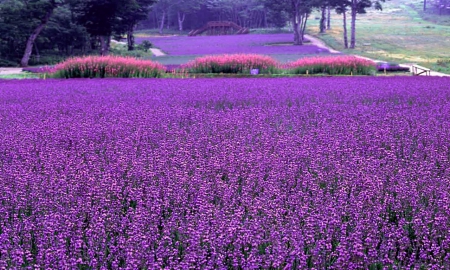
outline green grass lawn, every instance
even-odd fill
[[[424,2],[416,0],[411,1],[403,0],[391,0],[383,4],[383,11],[377,11],[373,9],[368,10],[368,14],[359,14],[357,18],[356,34],[357,40],[357,48],[353,50],[347,49],[343,49],[343,42],[342,15],[332,14],[332,29],[325,34],[320,34],[318,28],[318,21],[313,18],[319,16],[314,13],[308,27],[308,33],[321,39],[331,47],[344,53],[351,54],[356,54],[376,59],[401,63],[416,63],[441,72],[450,73],[450,63],[445,59],[450,59],[449,47],[450,45],[450,24],[444,24],[445,20],[441,18],[432,21],[431,17],[446,17],[450,20],[450,16],[443,16],[427,14],[422,13],[420,4]],[[349,42],[350,40],[350,20],[347,21]],[[441,64],[437,64],[439,60]]]
[[[154,56],[153,55],[150,50],[146,51],[145,51],[136,46],[135,50],[131,51],[128,51],[128,48],[126,44],[122,43],[115,42],[111,42],[110,53],[113,55],[129,57],[142,58],[150,59]]]
[[[39,74],[35,74],[26,72],[22,72],[24,73],[16,74],[0,75],[0,79],[35,79],[40,78]]]

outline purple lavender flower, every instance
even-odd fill
[[[369,78],[365,77],[339,78],[227,79],[105,79],[0,81],[0,268],[82,269],[236,269],[272,268],[279,269],[347,269],[408,268],[450,269],[450,102],[449,78],[409,77]]]

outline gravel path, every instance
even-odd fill
[[[158,57],[161,56],[165,56],[166,54],[159,49],[155,48],[150,48],[150,50],[154,56]]]
[[[316,38],[309,35],[304,35],[306,39],[308,39],[311,43],[311,44],[316,46],[330,51],[330,53],[336,54],[337,53],[341,53],[341,52],[328,47],[324,42]]]
[[[339,51],[329,48],[324,42],[316,38],[309,35],[305,35],[306,38],[311,41],[311,44],[315,45],[322,48],[329,50],[332,53],[340,53]],[[430,76],[436,76],[445,77],[450,76],[449,74],[446,74],[434,71],[430,71]],[[355,56],[360,58],[369,60],[374,62],[376,63],[383,62],[385,61],[376,60],[369,58],[357,55],[355,55]],[[413,64],[400,64],[400,66],[405,67],[411,68]],[[424,75],[426,74],[422,75],[420,76],[426,76]]]
[[[23,71],[23,69],[21,68],[0,68],[0,75],[6,75],[21,74]]]

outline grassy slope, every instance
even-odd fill
[[[428,21],[423,19],[419,11],[422,3],[421,0],[392,0],[384,3],[383,11],[369,10],[367,14],[359,14],[357,20],[357,48],[353,50],[343,50],[342,25],[342,15],[332,14],[332,29],[325,34],[318,34],[318,21],[313,18],[319,14],[313,14],[312,19],[308,27],[308,32],[313,35],[323,40],[330,46],[345,53],[353,54],[357,54],[376,59],[404,63],[416,63],[436,69],[442,68],[440,71],[450,73],[450,67],[444,68],[435,66],[436,60],[450,58],[449,50],[450,42],[450,23],[446,23],[445,19],[438,18],[439,24],[433,22],[429,19],[438,15],[431,16],[427,13]],[[349,39],[350,41],[350,20],[348,22]]]

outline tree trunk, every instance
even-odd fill
[[[110,42],[110,36],[99,36],[101,45],[100,50],[100,55],[103,56],[107,56],[109,54]]]
[[[177,12],[178,17],[178,21],[179,31],[183,31],[183,24],[185,20],[185,15],[187,14],[183,13],[182,16],[180,11]]]
[[[356,1],[354,0],[354,4],[352,4],[351,13],[351,37],[350,48],[353,49],[355,48],[356,44],[356,24],[357,8]]]
[[[267,10],[265,8],[264,11],[264,27],[267,28],[268,26],[267,14]]]
[[[154,17],[153,15],[154,23],[154,28],[158,28],[159,25],[158,20],[158,16],[157,12],[153,12]]]
[[[301,33],[302,41],[304,40],[304,36],[306,28],[306,26],[309,14],[304,14],[303,19],[303,25],[301,29]]]
[[[163,35],[161,34],[163,34],[164,25],[165,21],[166,13],[164,10],[162,13],[162,17],[159,30],[159,34]]]
[[[90,38],[88,50],[90,49],[95,50],[99,49],[98,48],[99,39],[98,36],[94,36]]]
[[[423,9],[423,11],[426,11],[426,0],[424,0]]]
[[[47,12],[44,17],[41,21],[39,25],[35,28],[29,37],[27,41],[26,46],[23,57],[22,58],[20,64],[21,67],[27,67],[32,53],[33,45],[36,39],[40,33],[45,27],[49,20],[53,12],[54,8],[50,9],[52,10],[47,11]]]
[[[344,44],[344,48],[347,49],[348,49],[348,41],[347,32],[346,15],[346,10],[344,10],[342,14],[343,14],[343,30]]]
[[[331,6],[328,6],[327,9],[327,30],[330,30],[331,28]]]
[[[320,28],[320,33],[325,33],[326,27],[326,7],[324,6],[321,7],[321,11]]]
[[[130,51],[134,50],[134,41],[135,43],[134,34],[134,25],[130,25],[129,27],[128,25],[127,35],[127,39],[128,51]]]
[[[39,63],[40,61],[40,56],[38,48],[36,43],[34,43],[34,47],[36,52],[36,62]]]
[[[168,10],[166,15],[167,19],[166,29],[170,29],[170,10]]]
[[[301,33],[299,13],[298,11],[294,11],[294,14],[292,22],[293,26],[294,36],[294,45],[303,45],[303,42]]]

